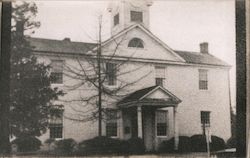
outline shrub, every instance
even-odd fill
[[[35,137],[31,136],[25,136],[17,138],[10,143],[15,144],[18,146],[18,151],[21,152],[28,152],[35,151],[39,150],[41,145],[41,141]]]
[[[194,152],[206,152],[207,150],[206,136],[202,135],[193,135],[191,138],[191,143],[192,149],[190,149]],[[225,143],[223,139],[216,136],[211,136],[212,143],[211,141],[210,146],[210,151],[215,151],[225,149]]]
[[[230,137],[232,138],[228,139],[226,146],[228,148],[236,148],[236,144],[237,142],[235,137]]]
[[[171,140],[164,141],[161,143],[158,149],[158,152],[165,153],[171,153],[175,152],[182,153],[190,152],[191,151],[191,147],[190,138],[186,136],[179,136],[179,138],[178,151],[175,151],[174,148],[174,138],[169,139]]]
[[[60,140],[55,142],[55,154],[60,155],[69,156],[67,155],[72,155],[74,152],[76,148],[77,144],[73,139],[63,139],[65,140]]]
[[[96,137],[92,139],[86,140],[78,144],[78,154],[81,155],[95,155],[102,154],[125,153],[125,150],[127,146],[125,141],[124,141],[103,136],[99,136],[101,137]]]
[[[128,149],[127,153],[132,154],[143,154],[145,152],[145,148],[143,140],[140,138],[132,138],[126,141],[128,146],[127,149]]]
[[[77,154],[80,155],[91,155],[110,154],[141,154],[145,152],[145,149],[144,144],[142,139],[138,138],[132,138],[128,140],[122,140],[109,138],[109,137],[102,136],[100,137],[96,137],[92,139],[83,141],[84,142],[79,143],[78,147],[78,151]]]
[[[171,138],[171,139],[161,142],[158,148],[158,152],[163,153],[173,153],[174,151],[174,138]]]
[[[211,139],[212,141],[210,149],[211,151],[215,151],[222,150],[226,148],[226,144],[225,141],[221,138],[216,136],[212,136]]]

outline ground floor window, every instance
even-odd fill
[[[206,130],[205,132],[206,128],[206,127],[210,127],[210,111],[201,111],[200,116],[201,117],[202,131],[203,135],[205,135],[205,134]]]
[[[63,138],[63,110],[59,109],[55,109],[51,110],[51,113],[49,121],[50,139],[51,138]]]
[[[106,117],[107,115],[106,120],[106,136],[111,137],[117,137],[117,111],[113,109],[110,109],[106,110]]]
[[[169,112],[165,111],[161,110],[163,111],[156,111],[156,130],[157,136],[167,136],[167,113]]]
[[[62,134],[63,130],[62,132],[63,128],[62,125],[55,125],[51,124],[49,128],[50,130],[50,138],[62,138]]]

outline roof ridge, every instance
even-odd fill
[[[45,40],[49,41],[47,40],[51,41],[64,42],[64,40],[54,39],[47,38],[37,37],[27,37],[27,39],[41,40]],[[96,43],[88,42],[74,41],[70,41],[70,43],[75,43],[88,44],[98,44]]]

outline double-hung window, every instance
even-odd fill
[[[63,60],[52,60],[51,65],[52,69],[51,73],[52,79],[52,83],[58,84],[62,84],[63,82]]]
[[[157,66],[155,68],[155,84],[160,86],[164,86],[165,76],[165,67],[161,67]]]
[[[51,138],[62,138],[63,134],[63,110],[59,109],[54,109],[51,111],[51,115],[49,121],[50,139]]]
[[[199,89],[202,90],[207,90],[208,88],[208,71],[204,69],[199,69]]]
[[[204,135],[205,133],[205,129],[206,127],[210,127],[210,111],[201,111],[200,115],[201,119],[202,128],[203,132]]]
[[[106,136],[111,137],[117,137],[117,111],[113,109],[108,109],[106,112]]]
[[[106,63],[106,73],[107,77],[106,75],[108,85],[116,85],[117,80],[116,75],[116,66],[118,66],[114,63]]]
[[[167,136],[167,119],[168,111],[160,110],[162,111],[156,111],[156,130],[157,136]]]

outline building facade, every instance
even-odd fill
[[[229,75],[230,65],[215,57],[209,53],[208,46],[206,42],[200,44],[200,52],[177,51],[173,50],[153,34],[149,28],[149,7],[154,3],[144,0],[120,0],[112,3],[108,8],[112,19],[111,38],[99,44],[95,43],[73,42],[67,38],[63,40],[54,40],[35,38],[30,38],[30,43],[34,47],[33,51],[39,61],[52,66],[51,74],[55,79],[52,86],[58,87],[64,91],[65,95],[59,99],[57,103],[62,105],[59,109],[63,112],[61,117],[51,117],[49,131],[39,138],[44,141],[49,138],[63,139],[72,138],[78,141],[89,139],[98,136],[97,101],[98,93],[97,70],[98,52],[101,52],[100,61],[100,70],[103,81],[102,98],[103,113],[102,128],[102,135],[120,139],[129,139],[135,137],[142,138],[147,150],[156,150],[161,141],[175,137],[175,143],[178,144],[178,136],[191,136],[197,134],[204,134],[206,129],[210,129],[211,134],[222,138],[226,141],[231,135],[230,114]]]

